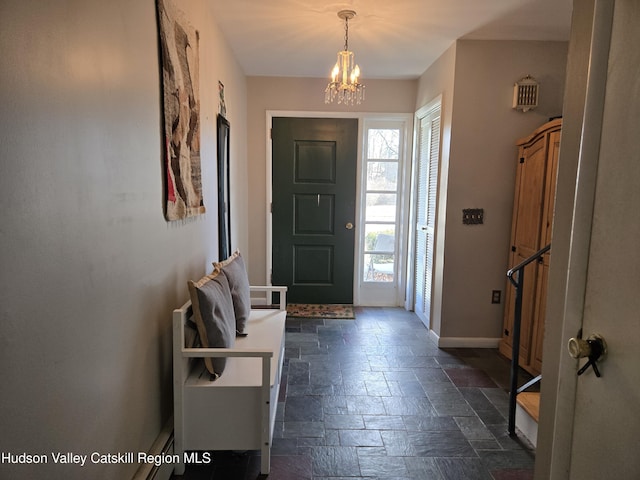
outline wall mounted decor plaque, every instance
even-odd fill
[[[200,148],[199,50],[199,34],[186,20],[183,13],[169,0],[157,0],[157,10],[161,58],[164,117],[164,156],[163,161],[166,178],[165,189],[166,195],[165,218],[170,221],[205,213],[202,191]]]

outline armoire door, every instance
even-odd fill
[[[535,254],[550,242],[553,214],[553,203],[560,138],[561,120],[555,120],[538,128],[529,136],[518,141],[519,151],[514,200],[509,268],[513,268]],[[522,295],[521,329],[519,363],[524,368],[535,374],[540,372],[542,357],[542,341],[544,329],[544,312],[546,297],[546,276],[548,272],[550,253],[548,252],[540,259],[527,265],[524,269],[524,285]],[[513,321],[515,314],[515,288],[507,281],[503,338],[500,344],[500,352],[511,359]]]
[[[545,183],[546,161],[546,137],[541,136],[533,144],[521,148],[517,173],[516,189],[512,233],[512,241],[509,268],[514,267],[532,255],[539,249],[543,199]],[[526,266],[524,272],[525,278],[522,301],[520,363],[524,365],[528,364],[532,337],[531,331],[535,306],[534,305],[538,272],[537,264],[533,263]],[[507,288],[506,315],[508,319],[504,334],[511,346],[511,332],[513,328],[513,320],[515,308],[515,289],[510,284]]]
[[[534,319],[531,356],[530,362],[532,371],[539,373],[542,369],[542,360],[547,290],[547,283],[550,264],[551,252],[546,252],[538,263],[538,282],[536,296],[536,309],[534,313]],[[552,243],[551,241],[554,208],[555,192],[560,144],[561,130],[550,133],[548,142],[549,146],[547,171],[545,203],[543,210],[540,248]]]

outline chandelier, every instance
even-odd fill
[[[345,24],[345,39],[344,50],[337,53],[337,61],[331,73],[331,80],[328,84],[325,90],[325,103],[331,103],[335,101],[339,104],[352,105],[359,104],[364,100],[365,94],[365,86],[359,83],[360,70],[359,66],[355,64],[354,55],[348,48],[348,23],[350,19],[354,18],[357,12],[350,10],[343,10],[338,13],[338,17],[344,20]]]

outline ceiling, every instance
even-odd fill
[[[457,39],[500,40],[568,40],[572,7],[572,0],[351,0],[339,1],[309,0],[210,0],[218,23],[245,74],[249,76],[273,76],[328,77],[336,59],[337,51],[344,48],[344,22],[337,16],[337,12],[344,9],[354,10],[357,15],[349,24],[349,46],[362,70],[362,78],[406,79],[417,78]]]

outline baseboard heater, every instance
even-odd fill
[[[131,480],[169,480],[172,476],[174,465],[171,463],[164,463],[159,466],[149,463],[143,463],[138,469]],[[150,455],[173,455],[174,447],[173,425],[174,427],[173,416],[166,423],[158,436],[152,445],[148,453]]]

